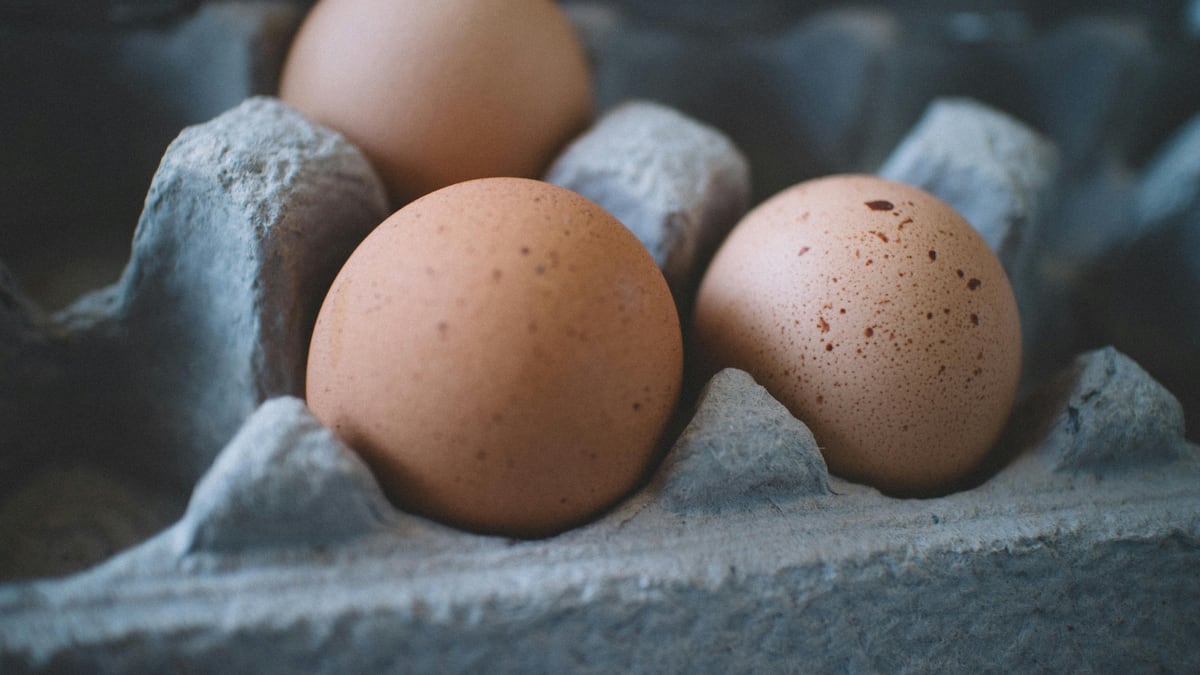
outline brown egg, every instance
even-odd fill
[[[637,238],[602,208],[569,190],[534,180],[495,177],[466,182],[431,193],[396,212],[363,241],[336,278],[321,309],[312,340],[308,364],[307,395],[310,409],[363,456],[393,499],[403,507],[470,530],[519,536],[549,535],[590,518],[635,487],[654,459],[658,440],[677,402],[682,379],[682,339],[674,303],[662,274]]]
[[[288,54],[281,78],[280,98],[320,123],[343,133],[366,153],[385,180],[396,204],[459,181],[488,176],[539,177],[557,151],[588,124],[592,112],[590,71],[579,38],[555,2],[547,0],[320,0],[305,20]]]
[[[869,176],[832,176],[799,184],[776,195],[746,215],[723,244],[701,283],[694,318],[695,335],[710,367],[734,366],[748,371],[812,430],[832,472],[895,494],[922,495],[944,490],[975,467],[996,441],[1011,410],[1019,378],[1021,351],[1018,309],[1005,272],[982,238],[949,206],[922,190]]]

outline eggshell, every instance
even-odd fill
[[[309,13],[290,49],[281,76],[279,97],[320,123],[342,132],[366,153],[385,180],[397,205],[443,186],[478,177],[497,176],[539,177],[557,151],[589,123],[592,107],[590,69],[577,35],[555,2],[543,0],[320,0]]]
[[[404,508],[471,530],[517,536],[546,536],[586,520],[634,488],[656,456],[656,446],[679,396],[682,374],[682,340],[677,312],[663,276],[644,247],[619,221],[590,201],[566,189],[529,179],[495,178],[465,182],[431,193],[393,214],[363,241],[336,278],[319,313],[309,353],[307,391],[309,408],[363,456],[393,499]]]
[[[706,272],[696,301],[694,332],[707,367],[734,366],[748,371],[812,430],[832,472],[895,494],[922,495],[943,491],[971,470],[995,443],[1011,411],[1019,379],[1021,352],[1019,316],[1009,281],[997,258],[971,226],[949,206],[920,189],[868,176],[840,175],[809,181],[783,191],[749,213],[725,241]]]

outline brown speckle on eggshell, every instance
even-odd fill
[[[1015,300],[1003,268],[981,237],[948,205],[919,189],[869,176],[841,175],[804,182],[774,196],[747,215],[725,241],[706,273],[695,305],[694,328],[699,350],[710,368],[734,366],[748,371],[812,430],[832,472],[895,494],[922,495],[944,490],[976,466],[998,438],[1015,398],[1021,359],[1020,326]]]

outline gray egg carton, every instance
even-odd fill
[[[379,180],[355,147],[269,96],[272,71],[302,12],[282,2],[205,3],[171,22],[81,33],[104,55],[127,41],[148,54],[188,53],[202,34],[242,60],[174,62],[177,72],[257,72],[203,96],[178,120],[189,125],[161,153],[120,278],[51,313],[0,265],[0,672],[590,672],[1197,671],[1200,628],[1200,449],[1185,438],[1184,418],[1196,391],[1200,241],[1200,100],[1144,113],[1142,132],[1118,124],[1122,88],[1021,64],[1018,53],[1061,63],[1082,52],[1142,83],[1148,99],[1175,84],[1169,64],[1147,76],[1138,68],[1165,54],[1195,56],[1194,38],[1147,42],[1155,17],[1075,18],[1051,30],[987,8],[914,20],[905,6],[797,13],[772,32],[755,23],[781,7],[749,1],[725,39],[713,41],[692,3],[569,2],[596,66],[599,119],[551,165],[546,178],[598,200],[637,233],[665,272],[685,319],[704,261],[745,210],[786,182],[834,171],[867,171],[925,187],[963,212],[1005,262],[1021,304],[1027,358],[1022,397],[1004,438],[977,473],[945,497],[900,500],[828,474],[813,435],[743,371],[725,370],[688,397],[654,474],[595,522],[548,539],[520,541],[460,532],[396,510],[358,457],[310,415],[301,399],[308,334],[326,288],[351,250],[389,211]],[[1007,67],[1023,74],[1030,96],[953,85]],[[1071,83],[1084,106],[1067,116],[1046,81]],[[23,34],[26,43],[63,41],[63,28]],[[899,38],[908,28],[926,30],[920,50]],[[151,2],[126,3],[163,20]],[[69,194],[44,212],[71,207]]]

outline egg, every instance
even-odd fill
[[[456,184],[424,196],[391,215],[359,245],[337,276],[320,310],[311,341],[306,382],[307,403],[315,415],[361,454],[395,504],[468,531],[540,538],[589,520],[635,487],[657,457],[657,445],[679,397],[684,361],[679,319],[666,282],[647,250],[621,223],[596,204],[567,189],[525,178],[488,178]]]
[[[592,103],[590,70],[580,40],[558,5],[550,0],[319,0],[307,16],[289,50],[280,78],[279,97],[317,122],[339,131],[364,151],[383,178],[396,205],[444,186],[474,178],[494,176],[539,177],[558,150],[590,123]]]
[[[708,370],[729,366],[746,370],[812,430],[831,472],[895,495],[924,496],[948,490],[980,462],[997,440],[1012,408],[1020,374],[1021,342],[1017,304],[1003,267],[978,233],[951,207],[921,189],[865,175],[838,175],[807,181],[782,191],[747,214],[723,243],[703,276],[692,323],[698,350]]]

